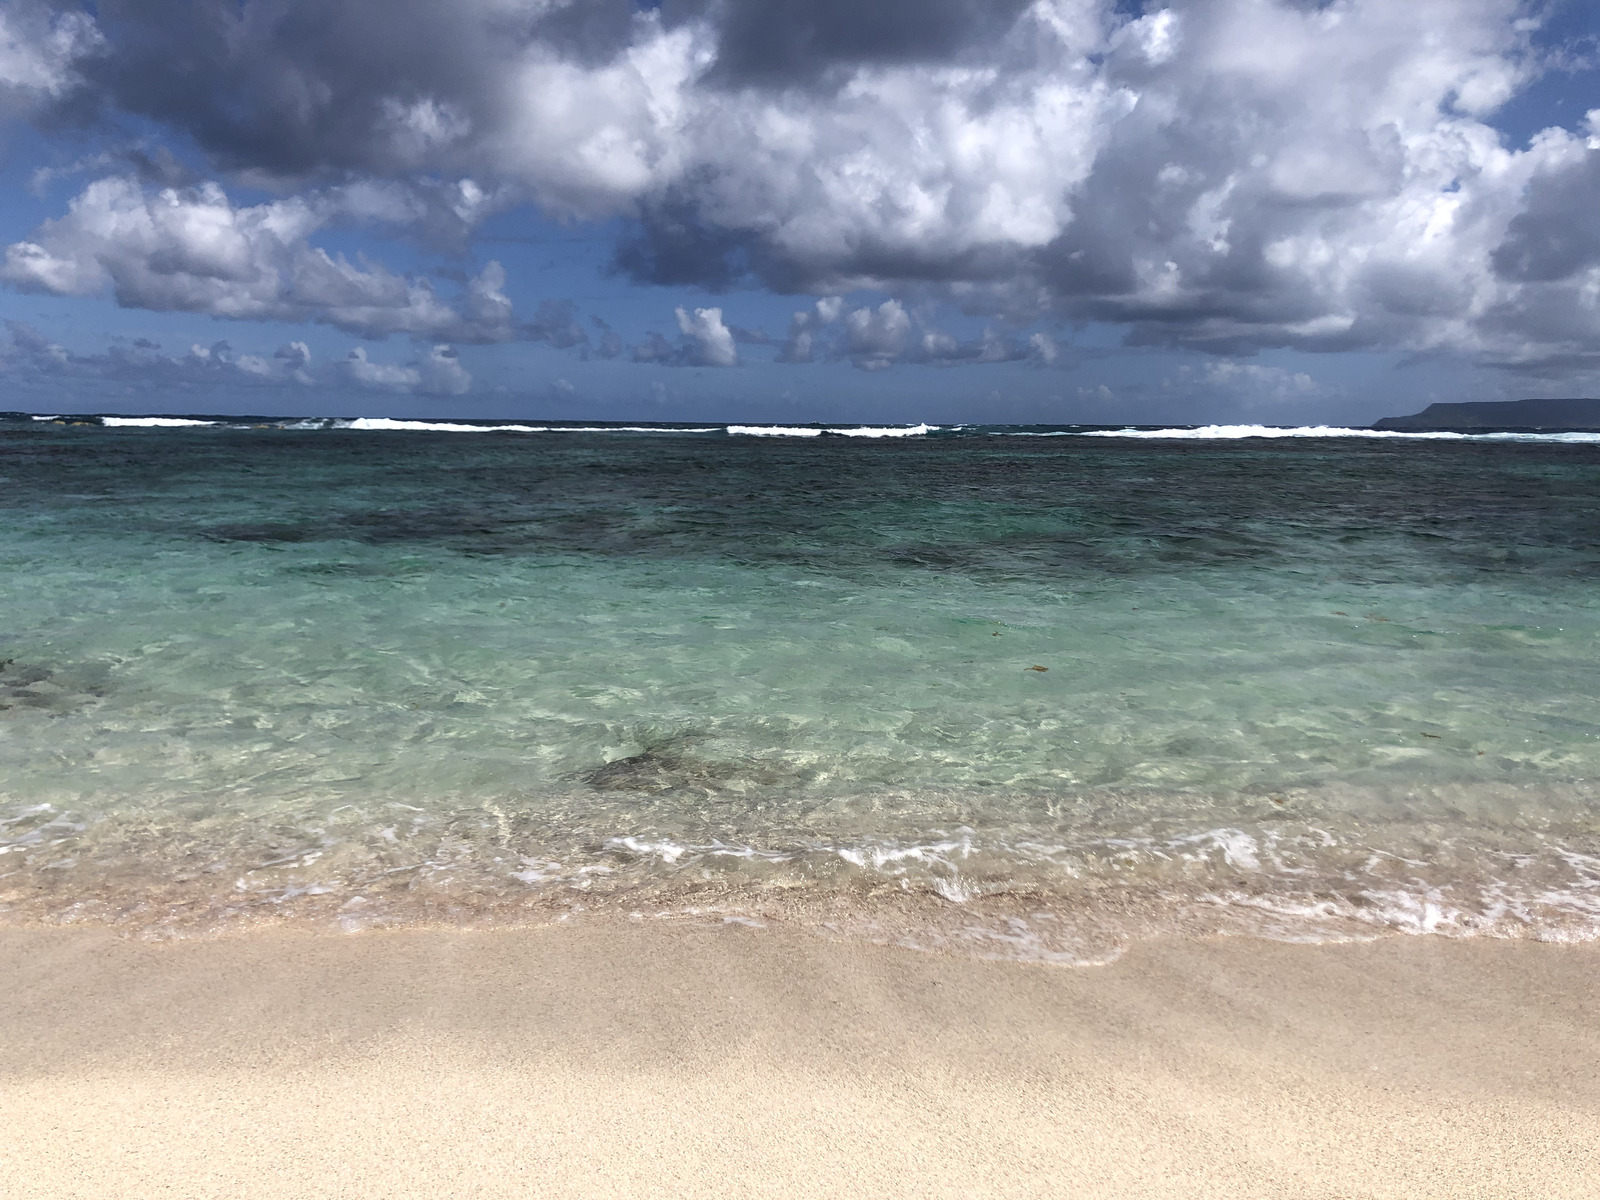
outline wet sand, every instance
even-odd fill
[[[524,930],[319,933],[276,929],[158,944],[85,929],[0,929],[0,1194],[9,1198],[671,1196],[1485,1197],[1600,1197],[1600,946],[1394,936],[1369,944],[1304,946],[1235,939],[1144,944],[1107,967],[1075,968],[987,962],[826,940],[785,929],[615,923]]]

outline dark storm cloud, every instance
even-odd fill
[[[1505,279],[1530,283],[1546,283],[1566,280],[1600,262],[1600,151],[1590,150],[1551,172],[1536,177],[1530,182],[1525,209],[1510,220],[1505,240],[1493,252],[1493,265]]]
[[[721,9],[715,64],[708,81],[728,85],[784,86],[814,81],[828,74],[866,64],[918,64],[955,62],[1010,32],[1027,0],[731,0]]]
[[[505,63],[520,48],[541,43],[579,61],[605,61],[628,43],[636,8],[626,0],[591,0],[563,6],[438,3],[431,0],[100,0],[97,22],[116,52],[88,59],[82,73],[107,110],[152,118],[188,133],[224,166],[291,176],[325,170],[391,170],[451,139],[454,130],[491,116]]]
[[[748,234],[711,225],[698,210],[692,195],[680,189],[662,201],[646,201],[632,231],[622,237],[613,256],[614,268],[636,281],[654,286],[694,286],[721,292],[753,276],[750,249],[756,238]]]

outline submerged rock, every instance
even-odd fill
[[[750,785],[771,785],[791,780],[791,773],[764,763],[749,761],[730,763],[707,759],[687,752],[679,742],[649,746],[636,754],[611,761],[582,775],[581,779],[592,787],[605,791],[656,793],[682,790],[719,791]]]
[[[104,694],[104,688],[97,679],[84,677],[82,672],[58,672],[39,664],[0,659],[0,712],[15,709],[34,709],[62,715],[85,708],[99,700]]]

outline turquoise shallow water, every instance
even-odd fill
[[[1095,958],[1144,933],[1212,928],[1320,938],[1392,928],[1587,938],[1600,929],[1600,604],[1600,444],[1553,441],[1092,436],[978,428],[893,437],[744,437],[723,432],[527,432],[486,435],[422,429],[62,426],[16,418],[0,429],[0,904],[17,919],[101,920],[160,930],[277,916],[345,923],[542,919],[588,908],[803,920],[873,936],[1031,955]]]

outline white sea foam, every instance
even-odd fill
[[[918,437],[941,431],[959,431],[969,427],[922,424],[903,426],[815,426],[747,425],[705,426],[496,424],[368,417],[352,419],[307,418],[280,426],[295,431],[336,430],[466,433],[577,434],[627,433],[632,434],[701,435],[723,433],[731,436],[806,438],[829,436],[872,439]],[[1216,424],[1194,427],[1095,429],[1057,429],[991,428],[988,436],[1048,438],[1092,437],[1153,440],[1352,439],[1578,444],[1600,444],[1600,432],[1578,431],[1468,433],[1448,430],[1386,430],[1323,425],[1293,427],[1252,424]],[[108,416],[97,419],[107,427],[177,428],[227,426],[241,428],[246,426],[201,418]],[[31,415],[33,421],[61,420],[60,415]]]
[[[717,840],[704,844],[682,844],[665,838],[654,841],[634,836],[608,838],[606,846],[628,850],[640,856],[657,858],[668,864],[676,863],[687,854],[697,859],[701,857],[718,857],[759,860],[770,862],[786,862],[795,856],[792,852],[764,850],[752,846],[732,845]]]
[[[105,416],[100,419],[102,424],[109,427],[202,427],[218,425],[216,421],[184,418],[156,417],[127,417]]]
[[[541,860],[524,856],[521,861],[524,870],[512,873],[510,877],[528,885],[535,885],[553,882],[563,882],[569,873],[561,862]]]
[[[958,841],[952,840],[926,844],[903,845],[887,844],[870,844],[857,847],[836,847],[832,850],[839,858],[855,866],[879,871],[892,870],[907,862],[942,865],[955,870],[949,860],[951,856],[970,857],[973,851],[973,844],[969,835]]]
[[[359,418],[342,427],[360,431],[414,431],[468,433],[512,432],[530,433],[546,431],[546,427],[510,424],[493,426],[462,423],[417,421],[386,418]]]
[[[801,437],[818,437],[825,434],[839,436],[869,438],[890,438],[923,436],[942,427],[923,424],[911,426],[871,426],[818,428],[812,427],[730,425],[726,427],[729,435],[738,436]]]
[[[1168,848],[1180,854],[1197,859],[1204,859],[1214,852],[1220,852],[1228,867],[1255,872],[1261,869],[1261,850],[1255,838],[1242,830],[1225,828],[1207,831],[1179,839],[1169,844]]]
[[[689,848],[666,839],[655,841],[632,836],[609,839],[608,845],[625,848],[640,856],[656,857],[668,864],[676,863]]]
[[[1353,929],[1391,930],[1416,936],[1432,934],[1462,936],[1494,932],[1504,925],[1505,907],[1491,903],[1475,912],[1449,902],[1440,889],[1426,886],[1408,890],[1398,888],[1362,890],[1355,896],[1313,900],[1287,895],[1229,892],[1213,893],[1200,897],[1201,903],[1228,909],[1252,910],[1285,922],[1260,931],[1279,940],[1309,942],[1345,939]]]
[[[1221,440],[1311,438],[1355,438],[1397,440],[1461,440],[1576,443],[1600,443],[1600,432],[1561,432],[1539,433],[1519,432],[1467,433],[1451,431],[1414,431],[1369,429],[1329,426],[1284,427],[1261,425],[1208,425],[1191,428],[1178,427],[1155,429],[1129,427],[1118,430],[1088,430],[1057,433],[1037,433],[1032,436],[1072,436],[1175,440]]]
[[[631,433],[698,434],[719,432],[722,427],[615,426],[560,426],[515,424],[472,424],[456,422],[434,422],[385,418],[359,418],[352,421],[335,423],[335,427],[363,431],[394,431],[472,433]],[[321,426],[301,422],[289,428],[316,428]]]
[[[880,438],[910,437],[923,436],[941,427],[924,424],[914,426],[868,427],[844,428],[830,428],[825,431],[830,434],[851,437]]]
[[[1192,428],[1139,429],[1131,427],[1120,430],[1083,431],[1080,436],[1185,440],[1232,440],[1254,438],[1346,438],[1351,437],[1400,438],[1419,438],[1435,440],[1459,440],[1469,435],[1452,432],[1400,432],[1328,426],[1285,427],[1261,425],[1208,425]]]
[[[956,875],[948,877],[939,877],[934,879],[931,884],[932,889],[943,898],[953,903],[961,904],[976,898],[979,893],[973,888],[965,884]]]
[[[1533,433],[1521,433],[1513,432],[1477,435],[1468,435],[1483,440],[1588,444],[1600,443],[1600,432],[1586,431],[1570,431],[1568,432]]]

